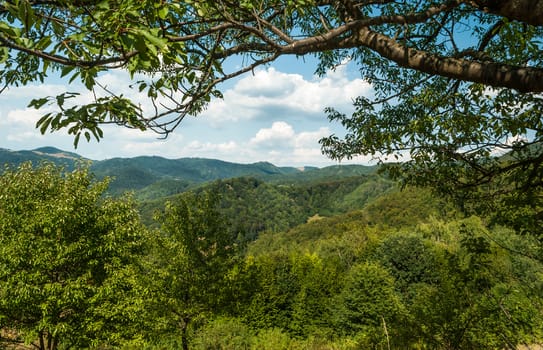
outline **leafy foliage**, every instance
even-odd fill
[[[149,268],[152,272],[147,281],[153,288],[153,298],[150,302],[156,319],[161,321],[157,326],[157,331],[178,330],[181,336],[183,350],[188,348],[188,333],[192,325],[201,321],[201,318],[227,303],[222,297],[228,289],[227,273],[233,265],[237,247],[236,236],[229,232],[225,220],[217,210],[218,198],[211,193],[205,193],[198,196],[190,193],[178,197],[175,202],[167,202],[163,212],[158,214],[157,220],[162,223],[160,235],[156,238]]]
[[[455,348],[467,348],[482,349],[490,346],[500,348],[522,343],[540,343],[541,296],[533,288],[533,283],[542,279],[531,275],[531,267],[521,272],[515,266],[527,259],[541,268],[541,262],[512,251],[513,247],[505,242],[516,236],[512,231],[503,228],[489,231],[477,217],[446,222],[434,219],[399,231],[381,228],[376,232],[356,225],[366,226],[359,215],[341,216],[332,232],[334,218],[320,220],[322,231],[331,235],[314,235],[316,225],[308,224],[298,228],[296,234],[275,234],[284,244],[260,246],[260,239],[267,239],[267,234],[254,243],[260,247],[249,251],[256,254],[255,265],[276,266],[275,272],[266,269],[267,292],[255,293],[255,303],[263,308],[272,307],[260,316],[252,308],[247,314],[263,322],[268,317],[290,316],[290,322],[285,323],[279,317],[269,324],[280,325],[294,335],[298,333],[291,326],[296,323],[293,311],[308,304],[307,299],[297,306],[298,293],[305,288],[321,291],[313,295],[314,301],[321,300],[315,310],[326,310],[317,314],[312,314],[302,321],[315,337],[325,337],[327,344],[352,343],[364,348],[385,347],[419,348],[423,346],[440,349]],[[324,272],[318,273],[325,278],[304,280],[298,278],[292,267],[306,259],[307,254],[314,254],[313,259],[321,260],[328,271],[334,271],[334,277]],[[282,251],[296,244],[303,253],[291,252],[289,264]],[[537,245],[526,249],[525,253],[532,254],[538,251]],[[345,239],[350,238],[348,251],[340,235],[344,232]],[[308,241],[300,247],[299,236],[304,234]],[[325,291],[330,294],[322,300],[319,296]],[[251,317],[249,325],[257,322]],[[330,324],[335,331],[330,332]]]
[[[394,287],[394,280],[383,267],[370,263],[362,263],[351,268],[347,277],[342,291],[338,296],[338,308],[336,312],[340,328],[345,332],[354,332],[362,346],[372,347],[389,345],[389,332],[401,327],[401,317],[405,311],[400,298]]]
[[[140,224],[134,202],[127,198],[119,199],[101,198],[108,182],[94,182],[87,169],[79,169],[69,173],[48,163],[35,169],[28,162],[15,169],[6,168],[0,178],[0,323],[3,331],[14,331],[14,342],[32,343],[40,349],[54,350],[61,346],[74,347],[88,347],[100,342],[113,345],[121,343],[137,335],[138,309],[140,298],[138,285],[134,283],[134,276],[138,273],[137,262],[142,252],[147,230]]]
[[[220,194],[220,210],[222,214],[230,218],[233,230],[243,235],[246,240],[252,240],[265,231],[282,231],[305,222],[315,215],[328,216],[361,208],[367,203],[393,187],[393,183],[377,176],[361,176],[330,179],[326,177],[321,180],[318,174],[316,180],[302,181],[301,177],[291,183],[291,175],[281,176],[276,175],[270,182],[252,177],[247,177],[221,180],[203,184],[197,187],[187,185],[186,189],[198,193],[208,191]],[[164,197],[150,201],[146,201],[141,204],[142,215],[145,222],[152,224],[149,219],[152,212],[163,205]],[[135,194],[140,197],[147,192],[147,188]],[[154,188],[158,191],[164,190],[158,185]],[[312,179],[314,174],[310,174],[308,178]],[[174,187],[180,182],[173,182]]]
[[[79,94],[69,91],[31,101],[30,106],[38,108],[48,104],[55,104],[59,111],[45,114],[37,124],[42,131],[66,128],[77,144],[81,136],[87,139],[103,137],[101,125],[111,123],[139,129],[150,128],[167,135],[187,116],[198,114],[213,97],[220,97],[219,84],[286,55],[318,55],[321,62],[320,73],[350,57],[359,64],[363,77],[374,85],[386,112],[395,96],[408,101],[417,93],[423,101],[432,92],[442,92],[465,107],[463,93],[485,85],[504,88],[505,99],[512,102],[512,88],[525,93],[520,99],[533,104],[536,92],[541,92],[541,8],[528,6],[526,1],[508,1],[490,6],[487,1],[461,2],[443,2],[367,3],[356,1],[341,2],[300,0],[284,1],[247,0],[234,4],[228,1],[187,1],[182,4],[172,1],[107,1],[74,3],[23,0],[3,3],[0,8],[1,75],[4,84],[17,86],[43,80],[52,72],[57,72],[68,82],[78,81],[94,93],[95,99],[84,106],[71,103]],[[133,81],[132,89],[147,98],[154,111],[148,116],[138,103],[99,84],[99,73],[120,67],[126,68]],[[226,62],[242,55],[241,67],[228,72]],[[462,46],[463,34],[468,28],[473,34],[472,42]],[[473,82],[458,89],[449,80]]]
[[[225,202],[217,191],[224,189],[242,197],[250,189],[254,198],[274,199],[268,193],[282,194],[281,200],[293,194],[293,187],[246,178],[218,182],[204,191],[186,193],[172,198],[156,216],[161,226],[150,233],[142,227],[132,201],[126,197],[115,199],[103,195],[108,182],[94,182],[87,168],[66,172],[48,163],[36,169],[26,164],[14,170],[8,167],[0,178],[0,318],[2,343],[25,342],[41,349],[84,348],[167,349],[171,348],[326,349],[394,348],[477,349],[517,347],[522,344],[533,345],[543,343],[541,244],[534,236],[521,236],[506,227],[490,226],[480,217],[461,218],[449,203],[432,196],[429,192],[409,187],[402,192],[387,187],[384,194],[357,211],[330,217],[318,217],[286,231],[262,233],[245,249],[244,237],[222,212]],[[330,182],[298,184],[302,199],[311,189],[318,193],[359,194],[366,201],[367,177],[357,186],[348,178],[332,186]],[[304,202],[311,209],[315,203],[336,203],[318,195]]]

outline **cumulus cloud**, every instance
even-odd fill
[[[44,108],[44,111],[39,111],[33,108],[18,108],[10,109],[8,107],[6,111],[0,112],[0,138],[10,143],[6,146],[0,145],[0,147],[17,149],[17,144],[30,144],[39,146],[41,142],[46,142],[47,138],[47,135],[42,135],[38,129],[36,129],[36,123],[44,113],[53,111],[49,108]],[[4,106],[9,106],[8,102]]]
[[[268,120],[276,118],[323,118],[323,111],[325,107],[332,106],[343,109],[352,109],[352,100],[358,96],[371,94],[371,86],[361,79],[348,79],[346,66],[339,66],[335,71],[331,71],[325,76],[321,78],[315,77],[309,80],[299,74],[285,73],[278,71],[272,67],[255,71],[254,75],[248,75],[237,82],[232,89],[225,91],[223,100],[213,100],[203,115],[216,125],[232,121],[249,120],[258,118]]]
[[[281,147],[285,147],[289,146],[294,142],[295,134],[292,126],[283,121],[279,121],[272,124],[271,128],[264,128],[259,130],[254,137],[250,140],[249,144],[253,146],[266,148]]]
[[[251,76],[242,79],[235,85],[235,93],[251,98],[276,99],[274,98],[287,96],[296,90],[298,86],[303,85],[304,81],[303,76],[296,74],[289,74],[278,72],[274,68],[270,68],[267,70],[258,70]]]
[[[34,131],[21,131],[23,132],[7,134],[6,139],[8,141],[9,141],[18,143],[30,141],[41,140],[45,140],[44,136],[40,134],[36,134],[36,132]]]
[[[20,99],[28,102],[33,98],[48,96],[53,96],[61,93],[66,91],[66,87],[62,85],[58,84],[32,84],[34,85],[29,85],[9,88],[0,95],[0,99],[6,102]]]
[[[212,154],[216,153],[224,155],[233,152],[238,152],[240,147],[238,145],[235,141],[230,141],[221,143],[217,143],[196,141],[193,141],[186,146],[186,151],[191,152],[189,153],[196,152],[194,153],[202,152],[205,154]]]
[[[334,162],[324,157],[321,153],[318,141],[321,137],[329,135],[330,131],[326,126],[315,130],[297,132],[293,126],[284,121],[277,121],[268,127],[260,128],[252,135],[245,138],[230,134],[231,138],[223,141],[203,140],[188,140],[185,136],[179,139],[176,146],[168,140],[162,145],[161,154],[165,152],[169,158],[196,157],[215,158],[238,163],[251,163],[261,161],[267,161],[280,166],[316,165],[321,166],[333,164]],[[144,143],[144,148],[148,151],[155,149],[156,145]],[[132,144],[132,147],[140,147],[140,144]]]
[[[316,131],[310,131],[300,132],[296,138],[295,143],[295,147],[299,148],[310,147],[314,147],[321,138],[331,135],[331,130],[327,127],[321,127]]]
[[[17,109],[9,111],[5,117],[0,120],[0,125],[7,126],[5,127],[11,126],[20,128],[29,129],[35,127],[36,123],[39,119],[42,114],[43,113],[39,111],[34,109],[27,108],[23,109]]]
[[[318,141],[322,138],[330,135],[331,131],[328,127],[321,127],[316,130],[304,131],[296,132],[293,126],[284,121],[276,121],[268,128],[261,128],[249,141],[243,148],[254,152],[260,156],[262,160],[266,160],[278,165],[328,165],[334,162],[324,156],[321,151]],[[360,157],[352,161],[368,163],[371,160],[367,157]]]

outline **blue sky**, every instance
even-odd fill
[[[360,95],[371,95],[371,86],[359,78],[355,65],[344,65],[322,77],[314,76],[315,62],[310,57],[304,60],[292,58],[282,59],[270,66],[260,68],[222,86],[224,99],[213,100],[205,111],[199,116],[186,118],[175,132],[163,141],[153,132],[143,132],[112,126],[104,127],[104,139],[99,142],[92,140],[88,144],[83,138],[76,150],[73,146],[73,138],[64,132],[42,134],[34,127],[42,112],[27,108],[28,102],[33,98],[57,94],[67,90],[74,91],[81,90],[81,101],[90,100],[90,95],[77,85],[66,87],[61,79],[51,79],[42,84],[11,88],[0,95],[0,148],[18,150],[52,146],[68,151],[76,152],[90,159],[98,160],[116,157],[130,157],[142,155],[156,155],[168,158],[197,157],[212,158],[241,163],[267,161],[280,166],[325,166],[337,163],[321,155],[318,139],[333,133],[342,134],[341,126],[329,123],[322,109],[328,106],[333,106],[344,112],[352,111],[352,99]],[[116,91],[123,91],[145,106],[145,99],[126,89],[130,82],[126,73],[118,70],[101,75],[101,83]],[[370,157],[359,157],[348,162],[367,164]]]

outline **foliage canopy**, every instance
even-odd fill
[[[3,84],[16,86],[42,80],[56,70],[70,82],[78,79],[90,90],[102,90],[93,102],[84,106],[69,106],[68,100],[77,96],[70,92],[33,101],[35,108],[47,103],[56,103],[61,111],[43,118],[38,124],[42,130],[70,127],[76,137],[86,130],[98,138],[103,137],[99,125],[103,123],[117,123],[138,128],[150,128],[168,134],[185,115],[199,112],[212,96],[221,96],[216,85],[285,55],[317,54],[321,60],[320,73],[348,57],[360,64],[361,74],[375,86],[378,97],[387,97],[385,101],[408,91],[423,91],[422,86],[434,87],[433,91],[467,91],[459,81],[469,81],[473,97],[481,92],[479,86],[490,86],[510,91],[502,97],[523,96],[524,104],[534,103],[532,94],[543,91],[540,45],[543,5],[531,6],[531,1],[488,1],[397,2],[303,0],[289,1],[246,0],[236,3],[225,1],[189,1],[182,3],[170,1],[51,1],[19,0],[0,3],[0,41]],[[137,104],[97,83],[96,78],[101,71],[126,68],[135,80],[133,89],[145,93],[157,108],[154,116],[145,116]],[[227,73],[223,64],[227,58],[245,56],[241,68]],[[449,89],[435,89],[438,80]],[[173,103],[170,108],[159,108],[166,101]],[[147,74],[141,81],[139,73]]]
[[[17,344],[28,343],[40,350],[55,350],[59,348],[87,348],[100,343],[115,345],[139,333],[136,326],[138,316],[139,294],[133,280],[137,270],[137,258],[141,255],[146,231],[140,222],[134,203],[125,199],[101,198],[108,182],[95,182],[85,168],[69,173],[49,164],[34,169],[29,162],[14,170],[6,169],[0,177],[0,324],[1,340]]]
[[[125,198],[114,199],[104,196],[105,182],[95,182],[85,169],[67,172],[48,164],[37,169],[25,164],[15,170],[7,167],[0,179],[0,347],[49,349],[101,349],[122,347],[126,349],[215,348],[281,349],[290,348],[316,349],[405,348],[467,349],[516,348],[521,344],[540,345],[543,338],[542,306],[541,245],[534,237],[523,237],[506,228],[488,227],[477,217],[441,221],[440,205],[422,190],[402,198],[418,216],[403,218],[405,210],[395,210],[399,198],[390,191],[361,211],[307,223],[287,231],[263,234],[245,249],[238,244],[240,239],[228,219],[221,214],[221,201],[214,192],[187,193],[172,199],[156,217],[162,226],[152,237],[140,225],[133,203]]]
[[[228,296],[229,284],[226,276],[233,265],[237,250],[236,237],[230,232],[226,219],[218,211],[218,197],[209,191],[197,195],[190,193],[180,195],[173,201],[167,201],[163,212],[157,214],[156,218],[162,225],[160,234],[155,240],[151,257],[149,283],[154,291],[152,303],[157,315],[156,321],[163,329],[179,331],[181,338],[181,347],[185,350],[189,348],[188,330],[208,314],[223,307],[230,299],[223,297]]]

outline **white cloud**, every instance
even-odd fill
[[[259,130],[254,137],[250,140],[249,144],[253,146],[260,147],[284,147],[291,144],[294,140],[295,133],[292,126],[283,121],[279,121],[272,124],[271,128],[264,128]]]
[[[322,138],[330,135],[331,131],[328,127],[321,127],[317,130],[296,132],[293,126],[284,121],[273,122],[271,128],[261,128],[249,141],[243,148],[259,154],[262,160],[266,160],[278,165],[327,165],[335,163],[323,155],[318,141]],[[350,161],[351,163],[360,162],[366,163],[370,161],[370,157],[359,157]]]
[[[38,98],[48,96],[55,96],[65,91],[66,91],[66,87],[62,85],[58,84],[35,84],[33,85],[29,85],[17,87],[12,87],[8,89],[0,95],[0,100],[7,102],[14,99],[24,99],[25,101],[29,101],[34,98]]]
[[[151,153],[161,147],[161,154],[170,158],[195,157],[215,158],[238,163],[250,163],[260,161],[268,161],[281,166],[318,165],[327,165],[334,163],[322,156],[318,142],[321,137],[329,135],[330,131],[324,127],[314,131],[306,131],[296,132],[293,126],[284,121],[273,122],[271,126],[258,129],[253,135],[243,138],[238,135],[230,135],[230,139],[215,142],[211,140],[187,140],[187,135],[181,136],[175,141],[168,139],[161,145],[154,143],[135,143],[127,144],[127,147],[133,148],[137,147],[141,150],[137,154],[144,154]]]
[[[34,128],[37,122],[43,113],[43,112],[37,110],[32,108],[26,108],[24,109],[17,109],[9,111],[5,117],[0,120],[0,125],[7,127],[25,128],[26,129]]]
[[[34,131],[23,131],[25,132],[7,134],[9,135],[6,136],[7,141],[18,142],[22,142],[39,139],[44,140],[45,138],[46,137]]]
[[[288,74],[279,72],[272,68],[265,70],[258,70],[251,76],[242,79],[235,85],[235,92],[241,95],[253,98],[259,97],[265,99],[274,99],[278,97],[282,97],[287,96],[296,90],[297,87],[304,84],[304,80],[302,76],[297,74]]]
[[[295,142],[295,146],[298,148],[310,147],[314,147],[321,138],[329,136],[332,133],[328,127],[322,127],[315,131],[311,131],[301,132],[296,138]]]
[[[289,74],[278,71],[272,67],[265,70],[258,70],[252,75],[247,76],[238,81],[233,88],[225,92],[223,100],[213,100],[203,115],[216,126],[234,121],[249,120],[258,118],[268,120],[275,118],[324,118],[324,107],[332,106],[343,109],[352,109],[352,100],[358,96],[371,94],[371,86],[361,79],[348,79],[345,65],[335,69],[322,78],[315,77],[311,80],[307,80],[300,74]]]
[[[186,150],[190,152],[203,152],[204,154],[208,154],[218,152],[216,153],[223,154],[233,152],[237,152],[239,149],[239,147],[235,141],[230,141],[221,143],[217,143],[196,141],[192,141],[192,142],[188,144]]]

